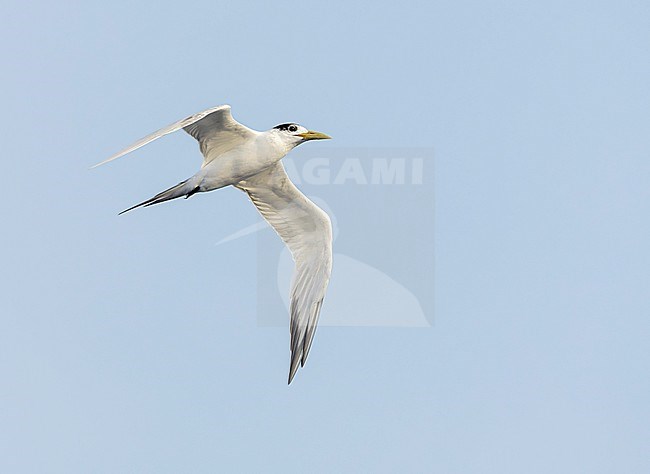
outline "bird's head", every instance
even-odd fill
[[[275,126],[271,131],[273,133],[283,142],[293,147],[310,140],[315,140],[330,139],[331,137],[323,133],[309,130],[306,128],[296,123],[286,123]]]

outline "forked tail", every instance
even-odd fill
[[[195,179],[191,178],[166,190],[147,200],[125,210],[119,213],[119,215],[140,207],[146,207],[181,197],[188,198],[200,190]]]

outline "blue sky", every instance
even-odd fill
[[[130,472],[261,472],[640,473],[649,471],[650,261],[650,115],[650,8],[646,2],[323,2],[319,3],[277,2],[72,2],[65,5],[4,1],[0,7],[3,71],[0,81],[4,190],[2,203],[0,330],[0,471],[13,473]],[[171,136],[111,165],[91,171],[87,168],[153,129],[220,102],[232,104],[235,118],[257,130],[294,120],[334,136],[330,147],[433,148],[435,159],[435,226],[429,230],[435,250],[435,324],[431,328],[321,327],[307,365],[287,388],[288,336],[285,328],[258,326],[255,236],[215,247],[215,241],[257,221],[256,211],[234,188],[117,217],[119,211],[193,174],[201,159],[188,136]],[[394,229],[394,256],[410,245],[408,236]]]

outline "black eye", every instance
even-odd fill
[[[296,132],[298,129],[299,128],[295,125],[290,125],[288,128],[289,131],[292,132]]]

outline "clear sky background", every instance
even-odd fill
[[[650,7],[647,1],[601,2],[218,2],[4,2],[0,5],[2,198],[0,326],[0,473],[422,472],[459,473],[650,473],[650,317]],[[149,131],[220,102],[232,104],[235,118],[257,130],[294,120],[333,135],[337,147],[434,147],[436,160],[435,323],[431,328],[319,328],[309,362],[289,387],[287,330],[257,325],[255,237],[215,248],[215,241],[258,220],[256,210],[234,189],[118,217],[117,212],[193,174],[200,161],[194,142],[180,133],[113,164],[90,172],[87,168]],[[393,254],[410,244],[396,229]]]

